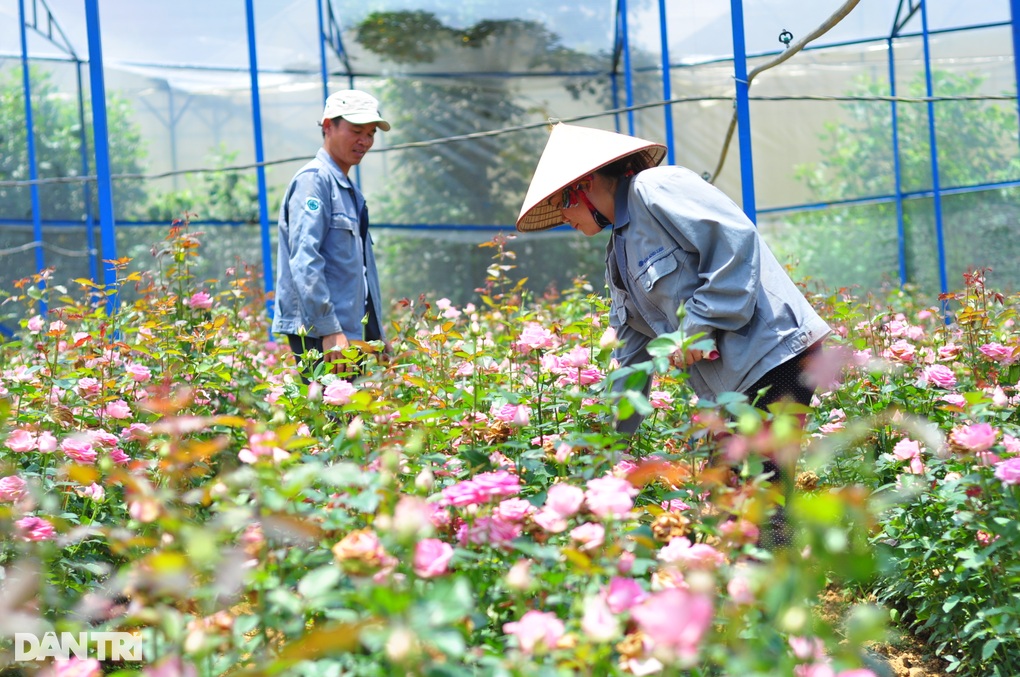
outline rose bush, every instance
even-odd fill
[[[145,662],[113,666],[122,674],[453,675],[618,674],[869,675],[866,644],[882,639],[887,611],[863,602],[837,627],[813,611],[822,590],[833,584],[876,592],[900,624],[923,627],[962,673],[981,674],[1018,656],[1017,601],[1003,584],[1017,577],[1017,448],[1015,301],[963,293],[955,323],[903,294],[884,303],[840,294],[812,296],[839,331],[817,376],[824,384],[805,431],[789,407],[762,414],[737,394],[699,402],[667,358],[676,345],[699,337],[667,336],[652,346],[653,361],[628,371],[614,368],[605,300],[583,281],[561,295],[534,300],[509,278],[504,240],[479,304],[455,308],[447,300],[403,299],[391,312],[390,347],[364,344],[347,349],[338,374],[318,365],[305,386],[286,348],[270,342],[258,278],[241,267],[227,271],[223,282],[191,279],[202,236],[181,223],[158,249],[159,273],[124,277],[138,299],[109,311],[103,291],[80,279],[76,291],[28,279],[11,293],[40,314],[22,320],[23,333],[0,352],[0,516],[4,594],[3,637],[17,632],[126,630],[144,637]],[[798,542],[786,551],[757,548],[758,530],[784,502]],[[757,479],[764,454],[803,472],[795,490]],[[613,423],[637,411],[648,417],[637,435],[620,436]],[[109,669],[91,661],[51,664],[53,672]]]

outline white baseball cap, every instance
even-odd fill
[[[391,127],[381,116],[378,110],[379,104],[378,100],[372,96],[360,90],[343,90],[334,93],[327,98],[320,124],[329,119],[342,117],[353,124],[360,124],[377,123],[379,128],[385,131],[389,131]]]

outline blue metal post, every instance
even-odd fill
[[[903,202],[902,179],[902,171],[900,162],[898,128],[898,107],[895,98],[897,94],[894,48],[893,38],[889,37],[887,41],[888,63],[891,103],[892,152],[894,172],[897,221],[900,285],[905,285],[907,281],[905,232]]]
[[[250,75],[256,163],[259,194],[259,202],[264,280],[264,288],[268,296],[273,291],[274,284],[270,232],[269,227],[266,180],[265,176],[262,125],[259,91],[254,19],[253,0],[246,0],[246,9]],[[267,298],[267,310],[272,318],[272,304]]]
[[[325,23],[324,25],[322,2],[324,1],[328,2],[330,0],[317,0],[317,7],[319,34],[318,33],[320,53],[320,68],[323,92],[323,102],[329,97],[328,85],[328,74],[325,44]]]
[[[743,17],[742,0],[731,0],[732,24],[736,94],[736,104],[740,153],[743,210],[752,222],[756,222],[756,211],[749,103],[749,84],[747,80],[747,64]]]
[[[666,5],[665,0],[659,0],[660,29],[661,45],[661,56],[663,75],[663,97],[665,101],[671,99],[671,78],[667,24]],[[671,165],[675,164],[675,156],[673,130],[672,105],[666,104],[664,108],[665,136],[667,144],[667,163]]]
[[[96,254],[94,230],[94,215],[92,210],[90,186],[86,180],[82,185],[86,239],[89,261],[90,279],[99,285],[98,262]],[[89,176],[89,153],[86,130],[85,108],[83,94],[82,62],[78,60],[76,69],[77,83],[79,123],[80,127],[80,148],[82,172],[82,176]]]
[[[1016,85],[1016,91],[1020,94],[1020,0],[1010,0],[1011,20],[1011,27]],[[1018,105],[1020,105],[1020,98],[1018,98]]]
[[[947,279],[947,272],[943,232],[943,221],[936,127],[934,104],[930,99],[933,95],[933,86],[928,26],[926,6],[926,0],[921,0],[921,11],[923,42],[925,62],[926,94],[929,99],[927,106],[931,165],[932,169],[935,225],[938,253],[940,288],[941,293],[945,294],[948,288]]]
[[[620,18],[621,40],[621,45],[623,54],[625,75],[626,107],[630,107],[634,105],[633,85],[633,76],[630,55],[627,16],[627,0],[619,0],[618,5],[618,10]],[[627,110],[628,130],[629,135],[635,135],[634,110]]]
[[[108,138],[108,127],[105,102],[105,88],[98,0],[85,0],[89,56],[89,68],[97,181],[97,192],[100,221],[102,252],[104,263],[104,284],[108,291],[115,292],[108,296],[107,312],[113,315],[119,303],[116,291],[117,272],[113,262],[117,257],[114,210]]]
[[[32,210],[33,232],[35,243],[35,256],[37,273],[41,273],[45,268],[45,260],[43,248],[43,238],[41,220],[41,205],[39,195],[38,176],[31,97],[31,87],[28,58],[25,9],[23,0],[19,0],[21,54],[27,147],[29,170],[29,175],[32,182],[30,186],[30,197]],[[40,310],[44,315],[47,311],[46,304],[43,300],[40,304]],[[39,282],[40,289],[44,287],[44,282]]]

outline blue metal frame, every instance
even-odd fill
[[[86,244],[88,251],[90,278],[94,281],[98,280],[98,259],[95,245],[94,218],[89,181],[82,182],[83,203],[85,211],[86,237]],[[82,176],[89,176],[89,157],[86,130],[85,105],[83,96],[84,88],[82,74],[83,62],[79,59],[76,64],[76,71],[77,95],[80,135],[80,145]]]
[[[26,130],[27,149],[29,168],[29,175],[32,182],[30,186],[30,195],[32,211],[33,236],[35,240],[35,257],[37,272],[42,272],[45,268],[45,260],[43,246],[41,207],[39,195],[37,157],[36,159],[35,136],[31,98],[31,88],[28,59],[27,38],[24,0],[19,0],[21,56]],[[47,305],[45,300],[40,300],[40,309],[43,314],[47,313]],[[40,280],[39,285],[40,289],[45,288],[45,282]]]
[[[751,221],[756,223],[757,217],[754,183],[754,176],[749,101],[749,89],[744,29],[742,0],[731,0],[735,82],[736,86],[736,105],[741,168],[742,209]]]
[[[253,0],[246,0],[245,4],[251,86],[253,125],[257,178],[259,193],[259,206],[262,252],[264,287],[267,297],[266,305],[270,317],[272,317],[273,308],[268,296],[274,289],[275,283],[273,269],[267,197],[267,188],[264,162],[263,135],[259,89]]]
[[[619,15],[620,39],[620,47],[622,54],[624,70],[625,96],[625,106],[630,107],[634,105],[633,74],[631,60],[627,14],[628,10],[626,0],[618,0],[617,10]],[[627,124],[628,134],[635,135],[634,110],[627,110]]]
[[[898,125],[898,105],[895,99],[890,102],[891,110],[891,138],[895,187],[898,241],[898,252],[900,281],[901,287],[907,283],[906,253],[906,243],[902,186],[902,172],[900,160]],[[895,98],[897,92],[893,37],[889,37],[887,41],[888,67],[889,72],[890,96]]]
[[[669,54],[666,4],[665,0],[659,0],[660,32],[662,71],[662,85],[664,101],[672,98],[671,85],[671,72],[669,66]],[[673,126],[672,105],[665,105],[663,110],[666,143],[667,147],[667,164],[671,165],[675,164],[675,145],[673,133]]]
[[[1016,58],[1020,51],[1020,0],[1010,0],[1012,42],[1014,53],[1014,66],[1018,92],[1020,94],[1020,58]],[[1018,97],[1018,106],[1020,106],[1020,97]]]
[[[735,79],[744,212],[754,221],[758,212],[755,201],[747,68],[748,56],[745,49],[742,0],[731,0]],[[893,38],[919,35],[923,38],[927,93],[932,96],[930,35],[1008,25],[1004,22],[929,31],[925,0],[901,0],[890,36],[886,38],[889,52],[890,90],[896,96]],[[97,189],[103,255],[108,259],[116,258],[116,247],[105,106],[100,106],[95,112],[94,119]],[[260,208],[267,291],[272,291],[272,278],[262,136],[254,35],[252,0],[247,0],[253,114],[255,121],[257,171],[259,175]],[[630,60],[626,0],[617,0],[613,65],[609,74],[614,106],[619,107],[619,75],[624,77],[627,108],[633,105],[633,66]],[[44,269],[37,173],[31,115],[31,92],[28,78],[25,1],[19,0],[21,19],[22,62],[25,76],[26,120],[31,168],[33,201],[33,226],[38,244],[36,248],[37,266],[40,272]],[[940,184],[935,128],[934,102],[928,101],[933,186],[930,195],[934,200],[941,291],[947,291],[941,200],[942,195],[962,190],[977,190],[983,187],[942,188]],[[321,71],[324,97],[329,95],[325,45],[331,45],[343,63],[353,88],[354,75],[341,41],[341,33],[330,0],[318,0]],[[98,8],[98,0],[85,0],[90,56],[90,80],[93,101],[105,101]],[[896,103],[892,102],[892,140],[896,170],[896,195],[860,199],[864,201],[896,200],[900,243],[900,278],[904,283],[907,277],[903,223],[903,200],[930,194],[926,192],[903,193],[900,175]],[[686,64],[670,65],[666,29],[666,1],[659,0],[664,98],[671,99],[671,69]],[[1020,0],[1010,0],[1011,28],[1015,55],[1020,53]],[[671,108],[666,106],[665,117],[669,161],[673,162],[673,134]],[[907,34],[900,32],[917,13],[921,16],[922,30],[920,34]],[[52,30],[55,24],[47,9],[45,30],[33,23],[33,27],[56,44]],[[883,38],[871,38],[806,48],[817,49],[873,42]],[[106,285],[116,284],[115,270],[109,264],[103,268]],[[634,134],[634,111],[627,111],[629,132]],[[211,70],[240,70],[179,65],[171,67]],[[83,168],[88,166],[86,142],[82,137]],[[1014,59],[1017,83],[1020,90],[1020,59]],[[516,77],[509,73],[484,73],[493,77]],[[435,77],[466,75],[462,73],[430,74]],[[87,211],[92,208],[86,184],[85,188]],[[74,57],[79,65],[79,99],[82,93],[80,74],[81,60]],[[761,211],[771,213],[795,208],[775,208]],[[34,10],[39,3],[45,7],[44,0],[31,0]],[[57,27],[68,51],[73,54],[66,39]],[[812,209],[813,205],[801,205],[799,209]]]
[[[98,0],[85,0],[86,17],[89,52],[89,70],[93,120],[94,147],[102,249],[104,261],[104,285],[109,293],[107,297],[107,312],[113,315],[119,304],[119,296],[117,292],[117,271],[114,263],[117,256],[111,173],[109,151],[105,88]]]
[[[935,223],[938,254],[940,287],[941,294],[945,294],[948,290],[946,263],[943,233],[943,220],[939,165],[934,102],[929,100],[927,104],[930,150]],[[926,92],[928,97],[933,97],[933,85],[931,64],[930,43],[928,31],[927,8],[927,0],[920,0],[925,66]]]

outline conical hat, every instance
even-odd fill
[[[547,229],[564,223],[558,197],[564,188],[600,168],[626,156],[641,152],[647,153],[653,165],[660,164],[666,153],[666,147],[661,144],[622,134],[580,126],[557,123],[553,128],[532,179],[516,225],[518,231],[535,231]]]

